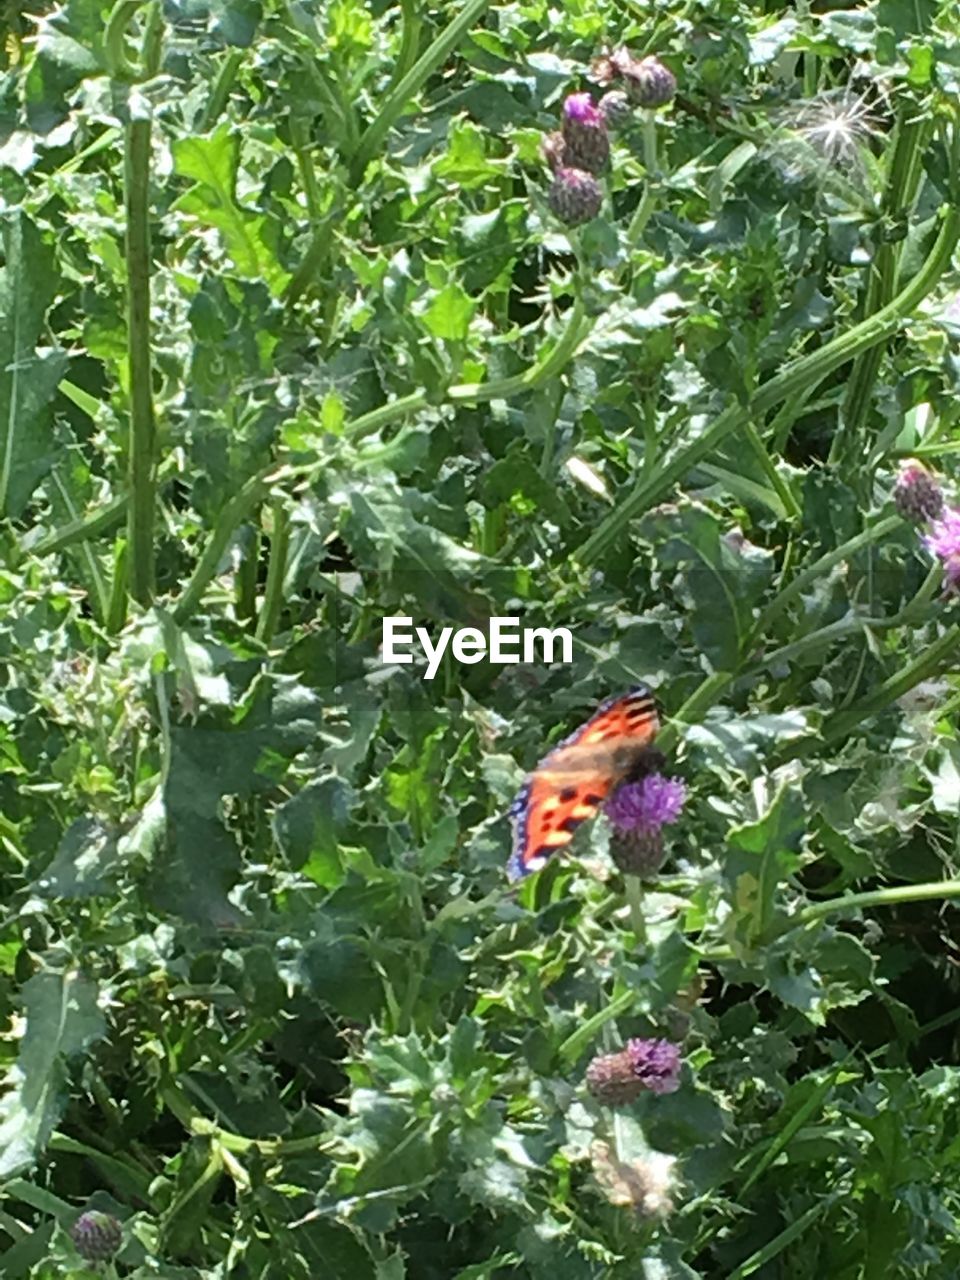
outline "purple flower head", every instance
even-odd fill
[[[679,1046],[665,1039],[632,1039],[627,1042],[626,1051],[629,1055],[634,1075],[648,1089],[657,1094],[674,1093],[679,1087],[681,1060]]]
[[[572,122],[578,125],[591,126],[602,126],[604,122],[603,114],[593,103],[591,96],[588,92],[567,95],[563,105],[564,120]]]
[[[937,478],[918,462],[911,460],[904,465],[899,474],[893,490],[893,500],[898,513],[905,519],[918,523],[937,519],[943,512],[943,494]]]
[[[612,825],[624,833],[640,830],[652,833],[658,832],[661,827],[675,822],[683,807],[686,796],[686,787],[682,780],[653,773],[634,783],[626,783],[617,788],[605,804],[605,812]]]
[[[75,1248],[84,1261],[95,1263],[111,1259],[119,1249],[122,1241],[122,1228],[120,1222],[113,1216],[100,1211],[90,1210],[80,1215],[70,1228],[70,1235]]]
[[[586,1084],[593,1097],[605,1106],[618,1107],[632,1104],[645,1092],[664,1094],[675,1092],[678,1088],[681,1063],[679,1046],[665,1039],[632,1039],[618,1052],[596,1056],[589,1064],[586,1073]]]
[[[929,533],[923,540],[927,549],[939,559],[943,568],[945,587],[947,591],[960,590],[960,509],[953,507],[946,507],[941,517],[931,524]]]
[[[568,167],[582,170],[595,175],[600,174],[608,164],[610,155],[610,145],[604,113],[593,103],[589,93],[568,95],[564,103],[562,125],[562,135],[565,146],[563,163]]]

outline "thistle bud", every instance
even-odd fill
[[[77,1252],[84,1261],[94,1263],[109,1261],[119,1250],[122,1239],[122,1230],[120,1222],[114,1216],[98,1211],[91,1210],[84,1213],[73,1223],[69,1233]]]
[[[624,81],[628,94],[637,105],[646,108],[655,108],[665,105],[671,101],[675,95],[677,86],[676,79],[671,71],[655,57],[649,56],[637,62],[632,63],[624,73]]]
[[[608,128],[616,129],[620,128],[633,118],[633,108],[629,96],[623,90],[611,90],[602,96],[599,103],[599,109]]]
[[[625,873],[651,879],[658,870],[663,859],[662,827],[676,821],[685,802],[686,790],[683,781],[652,772],[639,781],[622,784],[612,794],[604,810],[612,829],[610,853],[617,866]]]
[[[903,467],[894,486],[893,499],[896,509],[903,519],[918,523],[935,520],[941,515],[943,507],[943,495],[936,477],[918,462],[911,460]]]
[[[571,94],[565,99],[563,111],[562,134],[565,146],[564,164],[568,167],[582,170],[595,175],[601,173],[609,161],[610,149],[605,118],[588,93]]]
[[[672,1093],[678,1089],[681,1060],[678,1046],[670,1041],[654,1039],[631,1039],[621,1052],[596,1056],[588,1066],[586,1074],[587,1087],[594,1098],[605,1105],[615,1107],[627,1105],[648,1091],[658,1094]]]
[[[549,206],[556,216],[567,226],[578,226],[594,218],[600,210],[602,199],[601,188],[592,175],[575,168],[559,168],[556,173],[548,195]]]

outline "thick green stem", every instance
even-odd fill
[[[278,501],[271,505],[273,526],[271,537],[267,578],[263,602],[256,630],[256,638],[268,646],[274,636],[283,606],[283,588],[287,565],[290,527],[289,514],[283,501]]]
[[[744,439],[780,501],[786,520],[798,520],[801,514],[801,509],[789,485],[777,469],[775,462],[752,422],[746,422],[743,428]]]
[[[449,388],[445,400],[451,404],[480,403],[507,398],[529,391],[561,371],[573,356],[586,335],[589,323],[582,300],[577,296],[562,333],[552,348],[521,374],[482,383],[456,385]],[[353,439],[359,439],[428,406],[432,402],[427,392],[416,392],[386,404],[349,422],[344,426],[343,433]]]
[[[420,8],[420,0],[400,0],[402,19],[402,31],[400,48],[387,90],[388,95],[398,83],[400,83],[416,62],[422,24]]]
[[[575,1061],[606,1023],[626,1012],[632,1006],[641,1002],[637,991],[633,989],[626,989],[613,999],[596,1014],[591,1017],[561,1043],[557,1051],[558,1057],[568,1062]]]
[[[126,129],[125,162],[126,247],[128,310],[128,333],[127,338],[130,396],[128,539],[130,548],[130,594],[140,605],[147,606],[152,599],[154,584],[154,543],[156,488],[155,430],[152,385],[150,305],[149,173],[151,138],[151,123],[149,117],[130,120]]]
[[[808,566],[780,591],[760,614],[751,633],[747,648],[752,648],[792,600],[814,586],[832,568],[848,559],[867,546],[880,541],[903,526],[903,519],[899,516],[888,516],[824,555]]]
[[[646,924],[643,912],[643,901],[644,887],[640,878],[634,875],[625,875],[625,895],[629,910],[631,925],[638,949],[644,948],[647,943],[647,933]]]
[[[231,49],[222,61],[202,117],[201,126],[203,132],[211,131],[219,120],[225,108],[243,60],[244,54],[243,49]]]
[[[832,741],[843,737],[930,677],[939,674],[948,658],[955,665],[960,636],[960,625],[954,624],[922,652],[919,656],[847,709],[831,715],[822,725],[821,736],[826,741]]]
[[[202,600],[205,590],[216,574],[223,556],[235,531],[267,493],[274,467],[251,478],[226,505],[220,515],[208,542],[182,596],[172,612],[177,625],[183,625],[190,619]]]
[[[471,27],[489,6],[491,0],[470,0],[461,12],[437,37],[395,87],[390,91],[376,116],[360,138],[351,166],[351,179],[355,187],[359,184],[367,167],[408,102],[413,98],[433,72],[437,70]]]
[[[679,727],[699,723],[707,711],[725,690],[733,678],[732,673],[722,672],[714,672],[703,681],[661,730],[657,738],[657,746],[666,753],[672,751],[679,738]]]
[[[935,285],[949,265],[960,234],[960,208],[947,208],[937,239],[922,269],[891,303],[844,334],[838,336],[817,351],[793,361],[756,391],[748,406],[730,405],[702,435],[677,452],[671,460],[659,466],[624,498],[574,554],[577,561],[585,567],[597,562],[619,538],[629,523],[663,498],[694,466],[712,453],[727,437],[752,419],[760,418],[773,407],[807,389],[812,389],[838,368],[866,350],[891,336]]]
[[[899,903],[932,900],[951,900],[960,897],[960,880],[946,880],[900,886],[842,896],[809,905],[790,921],[784,932],[789,931],[796,927],[810,924],[832,915],[843,915],[873,907],[895,905]]]
[[[925,113],[918,113],[914,103],[906,102],[901,109],[887,183],[881,201],[881,221],[877,231],[890,237],[905,220],[915,200],[922,172],[922,155],[933,123]],[[859,449],[874,387],[880,368],[886,343],[880,343],[861,354],[854,363],[841,410],[840,425],[831,447],[830,461],[835,464],[854,455]],[[894,298],[903,243],[903,238],[885,240],[877,248],[869,270],[862,311],[867,318],[886,305]],[[907,119],[908,113],[914,113],[915,118]]]

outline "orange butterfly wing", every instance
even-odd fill
[[[578,825],[594,816],[611,791],[640,764],[660,725],[652,692],[641,685],[602,704],[596,714],[544,758],[525,782],[509,810],[515,821],[515,840],[507,868],[508,877],[514,881],[541,868],[551,854],[569,843]]]

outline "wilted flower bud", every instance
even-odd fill
[[[587,1087],[596,1100],[607,1106],[622,1106],[631,1103],[646,1091],[663,1094],[675,1092],[679,1086],[679,1075],[681,1062],[679,1047],[669,1041],[660,1039],[630,1039],[623,1050],[617,1053],[596,1056],[588,1065],[586,1076]]]
[[[614,129],[620,128],[633,118],[633,108],[629,96],[623,90],[611,90],[602,96],[599,103],[599,109],[608,127]]]
[[[672,1194],[676,1185],[676,1158],[659,1152],[649,1151],[644,1157],[630,1161],[621,1160],[606,1143],[597,1140],[591,1146],[590,1153],[593,1172],[599,1186],[610,1203],[618,1207],[631,1208],[643,1218],[665,1217],[673,1209]]]
[[[91,1210],[84,1213],[73,1223],[69,1234],[78,1253],[84,1261],[94,1263],[110,1260],[117,1252],[122,1240],[122,1230],[120,1222],[114,1216],[98,1211]]]
[[[923,540],[926,548],[940,560],[943,569],[945,590],[951,592],[960,590],[960,509],[949,507],[944,510],[942,516],[931,524],[929,533]]]
[[[545,159],[551,170],[555,172],[564,166],[565,162],[566,145],[561,131],[553,131],[544,137],[541,144],[541,149]]]
[[[602,85],[621,84],[633,103],[645,108],[654,108],[667,104],[675,96],[677,83],[673,73],[653,55],[639,59],[627,48],[622,47],[595,59],[591,68],[594,79]]]
[[[938,519],[943,509],[943,494],[936,477],[918,462],[911,460],[902,469],[893,489],[893,500],[898,513],[905,519],[917,523]]]
[[[604,85],[612,84],[624,78],[632,67],[639,62],[625,45],[613,51],[605,53],[591,63],[591,73],[593,77],[599,84]]]
[[[609,162],[610,149],[605,118],[588,93],[570,94],[565,100],[563,110],[562,133],[565,146],[564,163],[567,167],[583,170],[592,174],[600,174]]]
[[[559,168],[556,173],[548,195],[549,206],[559,219],[568,226],[577,226],[594,218],[600,210],[602,199],[602,191],[595,178],[590,174],[574,168]]]

